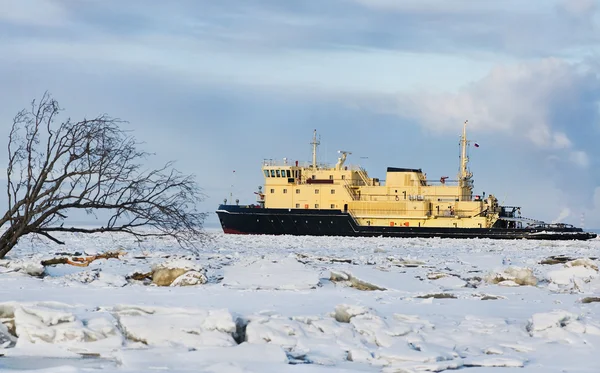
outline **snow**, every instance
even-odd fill
[[[203,272],[205,270],[199,264],[192,261],[181,258],[174,258],[157,264],[152,267],[152,270],[155,271],[161,269],[181,269],[189,271]]]
[[[262,257],[258,259],[254,258],[243,260],[226,269],[224,275],[223,285],[234,288],[246,289],[250,288],[266,290],[291,290],[312,289],[316,287],[319,282],[319,272],[308,268],[304,265],[293,258],[289,257],[267,259]]]
[[[598,271],[598,266],[590,258],[580,258],[566,263],[559,269],[548,272],[548,278],[553,285],[553,289],[557,291],[579,291],[596,292],[600,290],[600,275]]]
[[[205,347],[228,347],[236,345],[232,334],[237,329],[228,310],[204,310],[146,307],[116,306],[112,312],[124,337],[129,340],[151,347],[180,347],[186,349],[199,349]]]
[[[469,372],[542,371],[597,372],[596,356],[600,346],[600,303],[585,303],[580,300],[600,294],[598,267],[600,240],[566,242],[317,237],[223,235],[220,231],[208,231],[209,237],[196,253],[186,252],[170,240],[149,239],[141,244],[126,235],[61,234],[65,248],[43,240],[23,240],[7,259],[0,262],[0,371],[71,372],[103,371],[142,372],[165,370],[176,372],[405,372],[465,370]],[[39,263],[61,252],[101,253],[109,250],[123,250],[122,259],[96,260],[87,267],[60,265],[43,268]],[[164,270],[170,286],[129,279],[133,273],[154,274]],[[542,265],[543,258],[563,255],[575,259],[565,263]]]
[[[496,271],[496,273],[491,274],[486,277],[486,281],[491,283],[498,284],[506,286],[534,286],[538,284],[538,280],[533,274],[532,269],[528,268],[522,268],[514,266],[509,266],[509,267],[502,269]]]
[[[44,273],[44,266],[41,265],[40,261],[32,258],[27,258],[25,259],[6,260],[4,259],[0,260],[0,273],[14,272],[18,272],[27,274],[33,276],[42,276]]]

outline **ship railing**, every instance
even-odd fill
[[[348,188],[365,186],[364,182],[361,181],[363,180],[344,179],[340,178],[335,178],[333,179],[327,179],[328,181],[332,180],[334,185],[335,184],[341,183],[346,187]],[[302,179],[296,179],[295,178],[294,183],[298,185],[313,184],[317,184],[313,181],[308,181],[312,179],[305,178],[303,175]]]
[[[372,181],[368,178],[367,173],[365,169],[361,167],[360,166],[358,171],[357,169],[357,173],[362,181],[366,186],[370,186],[371,182]]]
[[[405,199],[403,193],[393,194],[362,193],[360,200],[365,201],[386,201],[390,202],[399,201],[420,201],[443,202],[447,202],[451,203],[460,201],[460,198],[453,194],[443,195],[415,194],[407,194]],[[362,183],[357,183],[349,180],[345,180],[347,186],[363,186]],[[465,201],[475,201],[478,199],[467,199],[462,200]]]
[[[564,223],[548,223],[541,221],[537,221],[533,219],[519,219],[518,221],[526,223],[526,229],[536,229],[534,230],[547,229],[551,230],[558,229],[576,229],[575,225]],[[525,220],[532,220],[531,222],[523,221]]]
[[[444,218],[468,218],[473,217],[480,212],[479,209],[473,210],[442,210],[438,212],[427,209],[417,209],[409,210],[411,215],[407,215],[407,210],[403,209],[383,209],[361,208],[354,208],[353,210],[356,215],[360,217],[395,217],[399,216],[417,218],[429,217]]]
[[[383,209],[361,208],[353,208],[354,214],[360,217],[364,217],[379,216],[384,217],[391,216],[407,216],[407,211],[404,209]],[[417,218],[420,217],[427,216],[428,210],[410,210],[411,215]],[[416,213],[422,213],[420,214],[414,214]]]
[[[425,182],[425,186],[444,186],[449,184],[451,186],[455,186],[459,184],[459,180],[455,180],[445,179],[443,182],[440,178],[440,180],[426,180]],[[415,186],[416,185],[421,185],[421,181],[416,180],[418,181],[414,181]]]
[[[480,208],[478,207],[476,208],[467,210],[463,209],[456,210],[448,209],[441,210],[438,214],[436,209],[434,214],[433,212],[431,216],[442,217],[453,217],[468,218],[473,217],[480,214],[481,212]]]
[[[360,197],[357,193],[355,189],[351,188],[354,186],[358,186],[354,183],[348,180],[344,179],[344,186],[347,191],[352,199],[352,200],[356,200],[360,199]]]
[[[308,168],[312,168],[312,162],[299,162],[296,166],[296,160],[273,160],[269,159],[267,160],[263,160],[262,167],[291,167]],[[328,163],[317,162],[317,169],[329,169],[333,167]]]
[[[383,219],[387,218],[394,219],[404,218],[409,219],[420,219],[427,218],[428,211],[410,210],[410,215],[408,215],[406,210],[389,210],[367,209],[353,209],[353,212],[356,217],[363,218],[378,218]],[[417,213],[421,212],[421,214]]]
[[[296,161],[288,159],[287,160],[271,159],[264,159],[261,164],[262,167],[296,167]],[[317,170],[330,170],[334,169],[335,164],[328,163],[324,162],[317,162]],[[343,170],[360,171],[363,167],[356,165],[348,164],[343,166]],[[297,167],[304,168],[311,168],[313,163],[304,161],[300,162],[299,160]]]

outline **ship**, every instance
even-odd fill
[[[385,179],[370,177],[364,167],[346,165],[347,157],[353,153],[346,151],[337,151],[340,155],[335,165],[317,163],[317,148],[320,143],[315,129],[312,141],[312,163],[266,160],[262,161],[262,175],[264,179],[264,187],[258,187],[256,203],[241,206],[238,199],[234,204],[225,200],[216,211],[224,234],[239,234],[385,237],[462,238],[560,240],[586,240],[596,238],[596,234],[566,223],[550,223],[522,216],[520,207],[501,205],[493,194],[474,194],[473,174],[468,166],[470,145],[479,146],[467,139],[467,122],[465,120],[459,144],[459,170],[457,178],[453,180],[446,176],[431,181],[421,169],[393,167],[388,167]]]

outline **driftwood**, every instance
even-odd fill
[[[345,263],[352,264],[352,259],[340,258],[321,256],[315,256],[301,253],[297,253],[296,256],[298,261],[301,263],[305,264],[311,261],[316,261],[332,263]]]
[[[126,277],[127,279],[138,280],[136,281],[152,280],[152,278],[153,272],[144,273],[136,272],[131,275]]]
[[[453,294],[449,293],[431,293],[433,294],[428,294],[416,296],[416,298],[425,299],[433,298],[436,299],[454,299],[458,298]]]
[[[87,267],[91,263],[96,260],[101,259],[120,259],[120,257],[126,253],[122,251],[110,251],[105,253],[91,256],[79,257],[64,257],[54,258],[47,260],[40,261],[43,266],[47,266],[59,264],[65,264],[82,267]]]
[[[575,259],[564,255],[557,255],[555,256],[551,256],[540,261],[540,264],[544,265],[548,265],[563,264],[569,261],[571,261]]]
[[[595,302],[600,302],[600,297],[586,297],[581,300],[581,303],[587,304]]]

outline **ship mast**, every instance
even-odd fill
[[[466,120],[463,127],[463,131],[460,142],[461,149],[460,162],[460,171],[458,177],[461,188],[468,188],[470,193],[471,186],[470,180],[473,174],[468,170],[468,165],[469,159],[467,155],[467,150],[468,142],[466,133],[466,129],[468,120]],[[461,200],[463,200],[467,197],[464,190],[463,191]]]
[[[312,145],[312,166],[313,170],[316,170],[317,168],[317,160],[316,162],[317,156],[317,146],[321,144],[319,143],[321,142],[317,141],[317,132],[315,128],[313,135],[313,140],[310,144]]]

